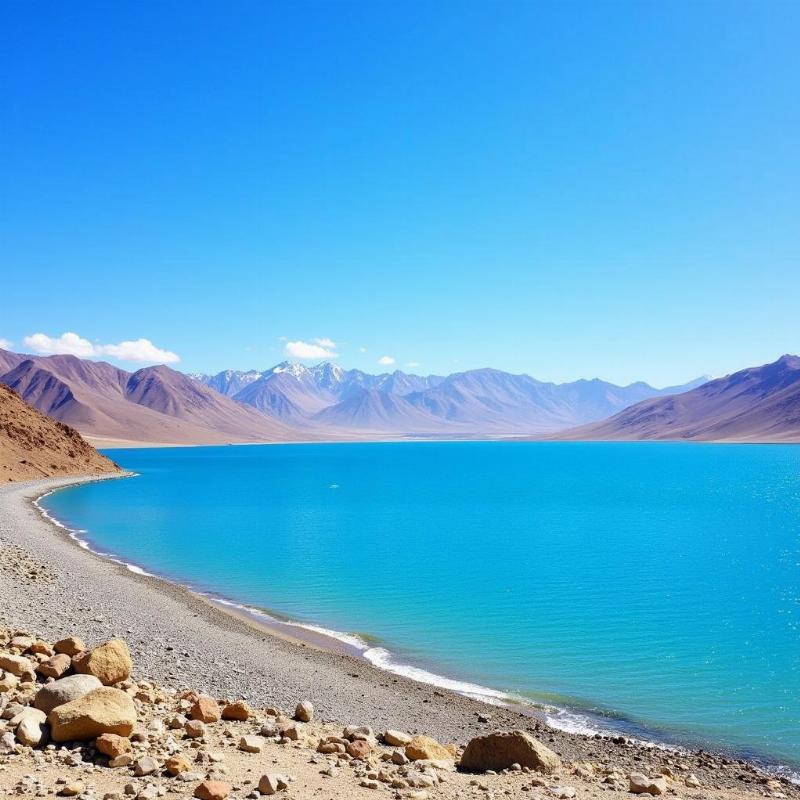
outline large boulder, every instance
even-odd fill
[[[662,776],[652,778],[641,773],[632,773],[629,777],[629,792],[636,794],[640,794],[661,795],[666,793],[667,789],[667,784],[666,779]]]
[[[50,713],[54,708],[78,699],[92,691],[102,686],[99,679],[91,675],[72,675],[42,686],[37,693],[34,699],[34,706],[46,714]]]
[[[130,677],[133,665],[128,647],[125,641],[120,639],[113,639],[95,648],[83,657],[77,658],[73,657],[72,663],[78,673],[93,675],[99,679],[103,685],[110,686]]]
[[[56,707],[49,714],[47,720],[50,726],[52,739],[56,742],[93,739],[107,733],[112,733],[122,737],[129,737],[133,731],[136,723],[136,712],[133,700],[128,694],[121,690],[109,687],[101,687],[94,690],[76,700]]]
[[[561,760],[557,754],[521,729],[504,732],[495,732],[473,738],[468,744],[460,760],[460,768],[467,771],[482,772],[489,770],[497,771],[510,767],[515,764],[549,774],[561,766]]]

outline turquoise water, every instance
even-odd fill
[[[721,748],[797,768],[800,764],[800,447],[647,443],[428,443],[290,445],[108,451],[111,456],[140,477],[75,487],[47,497],[42,505],[101,551],[223,597],[338,630],[369,635],[371,660],[401,670],[412,666],[578,712],[557,717],[560,724],[591,722],[676,742]]]

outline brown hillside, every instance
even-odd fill
[[[22,400],[9,388],[0,383],[0,482],[20,481],[46,477],[79,474],[100,474],[120,472],[119,467],[88,444],[76,430],[64,424],[48,418]]]

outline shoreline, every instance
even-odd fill
[[[123,599],[132,593],[148,612],[161,613],[179,606],[178,621],[186,622],[187,612],[193,622],[192,646],[218,638],[222,631],[230,655],[230,647],[266,649],[284,671],[292,669],[300,660],[316,676],[299,694],[319,693],[318,676],[322,673],[329,688],[337,687],[319,707],[333,719],[365,722],[376,726],[401,727],[435,735],[444,741],[457,740],[488,730],[481,718],[490,717],[492,727],[519,727],[544,728],[564,757],[578,759],[605,747],[620,755],[619,731],[604,734],[555,729],[547,718],[547,708],[515,704],[508,694],[488,689],[490,695],[477,697],[458,689],[418,680],[375,663],[363,655],[370,645],[351,636],[300,622],[281,620],[264,611],[248,607],[146,572],[111,555],[97,552],[37,504],[40,499],[58,489],[94,480],[131,476],[127,475],[74,477],[12,484],[0,488],[0,508],[7,510],[11,494],[11,506],[38,522],[44,537],[17,537],[37,542],[36,556],[57,565],[65,561],[80,565],[82,573],[112,573],[120,585],[119,594]],[[787,775],[788,770],[725,752],[714,753],[656,741],[643,741],[628,737],[622,747],[637,762],[646,754],[648,758],[697,757],[736,764],[752,773]],[[145,663],[159,679],[170,679],[169,665],[152,658],[145,647],[136,662]],[[219,682],[219,676],[202,672],[197,676],[218,692],[231,686],[231,680]],[[117,633],[123,636],[136,628],[120,629],[115,619],[111,630],[105,625],[99,636]],[[273,703],[288,688],[278,686],[261,695]],[[238,687],[248,689],[246,696],[261,700],[251,684]],[[452,684],[468,685],[423,671],[427,675]],[[92,621],[106,621],[104,614]],[[67,550],[73,557],[64,559]],[[146,638],[140,644],[152,644]],[[0,534],[7,533],[0,524]]]

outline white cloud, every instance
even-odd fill
[[[339,357],[337,353],[333,352],[330,348],[318,343],[311,343],[300,340],[286,342],[285,349],[286,354],[292,357],[302,359],[313,359],[334,358]],[[331,346],[334,346],[331,341]]]
[[[174,363],[180,360],[176,353],[156,347],[150,340],[143,338],[121,342],[117,344],[95,344],[73,332],[66,332],[56,339],[40,332],[24,338],[24,344],[36,353],[44,355],[69,354],[84,358],[107,356],[123,361],[154,363]]]
[[[4,338],[0,338],[0,349],[6,349],[10,348],[13,343],[12,342],[12,341]]]
[[[69,354],[86,358],[96,355],[95,346],[89,341],[72,332],[65,332],[60,337],[54,338],[42,333],[36,333],[30,336],[26,336],[23,341],[25,345],[37,353],[42,355]]]
[[[107,355],[123,361],[162,363],[177,363],[180,359],[176,353],[156,347],[150,340],[143,338],[136,340],[119,342],[119,344],[100,345],[95,347],[99,355]]]
[[[387,366],[392,365],[396,363],[396,358],[386,355],[384,355],[377,360],[379,365]]]
[[[324,338],[315,338],[313,341],[320,346],[327,349],[336,349],[337,344],[329,338],[322,337]]]

